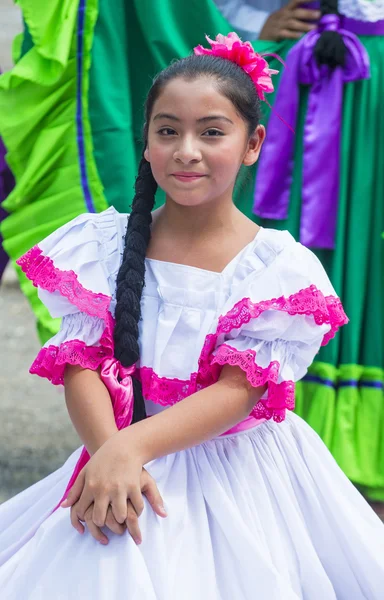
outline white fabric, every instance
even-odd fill
[[[295,241],[289,233],[262,228],[253,242],[247,245],[221,273],[150,259],[146,261],[145,286],[142,299],[142,319],[139,324],[140,366],[151,368],[160,377],[188,380],[198,369],[198,361],[206,336],[216,332],[219,316],[226,313],[243,298],[249,298],[255,303],[283,296],[287,298],[312,284],[316,285],[325,296],[336,295],[320,262],[310,251]],[[128,215],[118,213],[113,207],[100,214],[81,216],[54,233],[39,245],[52,260],[57,268],[74,270],[83,286],[97,293],[110,294],[112,314],[115,306],[115,283],[121,260]],[[317,325],[312,316],[302,315],[292,316],[280,311],[269,310],[242,327],[219,337],[217,347],[225,342],[241,350],[252,349],[256,351],[259,366],[265,367],[274,359],[282,364],[279,381],[290,380],[296,381],[302,378],[320,347],[323,337],[330,329],[329,325]],[[47,346],[79,338],[89,346],[97,344],[105,325],[102,319],[88,317],[57,293],[53,294],[39,290],[40,296],[54,316],[64,316],[60,333],[47,342]],[[154,414],[153,403],[147,403],[148,414]]]
[[[56,335],[46,342],[45,346],[53,345],[58,346],[71,340],[78,340],[83,342],[88,346],[98,346],[100,339],[105,328],[105,323],[103,319],[96,317],[90,316],[84,313],[77,312],[72,314],[64,315],[59,332]]]
[[[101,546],[86,532],[82,537],[71,527],[68,510],[59,509],[51,514],[63,494],[81,450],[76,451],[60,469],[0,507],[0,597],[9,600],[121,600],[255,600],[379,600],[384,584],[384,529],[378,518],[348,481],[315,433],[299,418],[290,414],[285,423],[264,422],[253,430],[226,437],[153,461],[147,467],[159,486],[170,515],[164,520],[157,518],[147,504],[140,520],[144,543],[138,548],[127,534],[120,538],[112,534],[109,546]],[[219,317],[245,296],[255,302],[292,294],[314,283],[327,296],[335,293],[318,260],[285,232],[261,229],[255,239],[220,273],[147,259],[140,331],[141,362],[161,376],[188,379],[196,369],[205,336],[216,331]],[[114,310],[116,276],[120,264],[127,217],[110,208],[102,214],[79,217],[41,243],[41,248],[61,270],[74,270],[83,286],[96,293],[111,294]],[[296,379],[303,375],[329,326],[317,326],[312,316],[290,316],[272,309],[240,328],[219,336],[217,347],[225,341],[241,350],[254,349],[261,361],[280,360],[283,378]],[[61,331],[49,343],[79,339],[90,345],[97,344],[105,321],[88,316],[58,294],[40,293],[52,315],[64,317]],[[167,409],[147,400],[147,414]]]
[[[254,40],[258,38],[262,28],[269,15],[278,10],[287,4],[289,0],[214,0],[220,11],[243,39],[250,39]],[[384,18],[384,0],[338,0],[338,8],[341,14],[354,19],[371,22],[375,22]]]
[[[0,568],[1,597],[5,600],[119,600],[126,597],[132,600],[333,600],[379,600],[382,596],[384,580],[384,526],[342,473],[317,435],[297,416],[291,414],[283,424],[267,422],[248,432],[208,442],[197,447],[153,461],[147,467],[157,482],[166,504],[169,516],[164,520],[156,516],[147,504],[140,519],[144,543],[138,548],[127,534],[121,537],[111,534],[109,546],[101,546],[87,532],[82,536],[71,527],[68,510],[59,509],[45,521],[33,537]],[[61,469],[0,507],[0,550],[14,543],[58,501],[78,454],[74,454]]]
[[[244,39],[257,39],[265,22],[271,13],[283,7],[287,2],[287,0],[214,0],[221,13],[234,28],[239,35]]]
[[[342,14],[348,17],[363,21],[374,22],[384,19],[384,0],[338,0],[339,10]]]

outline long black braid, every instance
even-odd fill
[[[135,193],[126,231],[124,252],[117,278],[116,326],[114,331],[115,357],[126,367],[134,365],[140,357],[139,346],[139,323],[141,316],[141,300],[145,279],[145,257],[151,234],[152,211],[157,187],[150,165],[143,156],[141,160],[135,185]],[[193,80],[201,76],[212,78],[217,85],[218,92],[229,99],[247,124],[250,136],[260,122],[260,104],[251,78],[235,63],[218,57],[193,55],[173,63],[156,77],[148,94],[145,111],[144,147],[146,147],[148,138],[148,129],[154,104],[168,82],[176,78],[182,78],[186,80]],[[141,385],[137,379],[133,376],[134,392],[134,402],[133,423],[142,420],[146,415]]]
[[[138,340],[139,336],[138,325],[141,315],[140,302],[144,285],[145,271],[145,257],[151,234],[150,229],[157,185],[152,173],[150,165],[143,156],[140,163],[135,184],[135,194],[125,236],[125,245],[122,262],[117,278],[116,299],[116,324],[114,332],[115,356],[126,368],[136,363],[140,356]],[[142,420],[146,415],[141,385],[137,379],[133,377],[134,393],[134,402],[133,423]]]
[[[323,31],[320,36],[316,44],[314,51],[317,62],[320,65],[324,64],[332,68],[345,65],[346,55],[347,50],[342,37],[338,31]],[[338,0],[321,0],[320,7],[322,15],[335,14],[339,15],[338,6]]]

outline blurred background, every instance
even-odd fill
[[[28,370],[41,345],[37,335],[35,321],[28,302],[20,289],[20,285],[13,267],[9,264],[4,274],[0,287],[0,323],[1,327],[0,360],[0,503],[37,481],[60,466],[68,456],[71,451],[79,445],[78,439],[68,418],[62,390],[55,388],[47,381],[29,374]],[[10,0],[0,0],[0,67],[4,72],[12,68],[12,43],[15,36],[22,31],[22,19],[20,9]]]

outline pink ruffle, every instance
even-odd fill
[[[111,299],[110,296],[88,290],[81,285],[76,274],[72,271],[67,271],[56,268],[51,258],[45,256],[37,244],[16,261],[26,275],[32,282],[34,286],[39,287],[52,293],[58,291],[81,311],[89,315],[101,318],[105,318],[109,308]]]
[[[252,319],[258,318],[264,311],[273,310],[286,312],[291,315],[305,315],[312,316],[317,325],[328,324],[332,327],[324,337],[322,345],[325,345],[333,338],[340,327],[349,322],[339,298],[332,296],[325,297],[322,293],[315,285],[311,285],[310,287],[303,289],[287,298],[283,296],[269,300],[254,303],[248,298],[244,298],[234,305],[234,307],[225,315],[220,317],[216,336],[229,332],[233,329],[237,329],[246,324]]]
[[[16,261],[26,275],[34,285],[52,293],[57,291],[68,300],[82,312],[91,316],[103,319],[106,325],[98,346],[88,346],[81,340],[71,340],[58,346],[51,345],[40,350],[30,369],[30,373],[46,378],[56,385],[63,384],[64,371],[66,364],[76,365],[93,370],[97,369],[105,358],[113,356],[113,333],[114,322],[109,310],[111,298],[101,293],[92,292],[81,285],[75,272],[62,270],[55,267],[52,259],[44,255],[41,249],[36,245]]]
[[[274,360],[265,369],[257,365],[255,352],[251,350],[241,352],[226,344],[221,344],[214,356],[219,336],[241,327],[267,310],[284,311],[291,315],[311,315],[317,325],[330,324],[330,331],[324,336],[323,345],[333,338],[338,329],[348,321],[339,299],[332,296],[326,297],[313,285],[287,298],[283,297],[254,303],[248,298],[241,299],[229,312],[219,318],[216,333],[207,335],[199,358],[198,369],[188,380],[160,377],[151,368],[142,367],[139,373],[145,398],[161,405],[173,405],[199,390],[217,382],[223,364],[240,366],[253,386],[258,387],[268,382],[268,396],[257,403],[251,414],[257,419],[273,419],[280,422],[284,419],[286,409],[294,410],[294,381],[278,382],[280,364]],[[29,372],[48,378],[53,384],[62,384],[66,364],[75,364],[94,370],[98,368],[106,357],[113,357],[113,335],[114,321],[109,311],[111,298],[103,294],[98,294],[84,288],[73,271],[65,271],[55,268],[53,261],[43,253],[37,245],[16,261],[34,285],[51,292],[58,291],[81,311],[91,316],[102,318],[105,322],[105,328],[99,346],[88,346],[80,340],[71,340],[58,347],[52,345],[41,349]]]
[[[84,369],[97,370],[100,366],[105,358],[114,356],[113,346],[113,330],[114,324],[112,316],[108,313],[106,322],[106,326],[100,339],[99,346],[87,346],[83,341],[77,340],[71,340],[63,343],[59,346],[52,345],[41,348],[36,358],[30,368],[29,372],[48,379],[54,385],[64,385],[64,372],[67,364],[74,365],[78,365]]]
[[[294,393],[295,385],[293,381],[286,381],[278,383],[280,364],[278,361],[273,361],[265,368],[259,366],[256,362],[256,352],[251,349],[244,351],[240,351],[227,344],[222,344],[218,349],[210,364],[216,363],[222,366],[227,364],[240,367],[245,373],[250,384],[256,388],[268,384],[267,395],[267,399],[262,399],[257,403],[252,411],[251,415],[258,419],[272,419],[279,423],[285,419],[286,409],[293,410],[295,405]]]
[[[152,368],[146,367],[142,367],[138,370],[137,374],[142,384],[143,394],[145,398],[163,406],[170,406],[175,404],[206,386],[197,385],[197,373],[193,373],[189,380],[183,380],[176,378],[172,378],[160,377],[154,372]]]
[[[240,366],[245,372],[250,383],[256,387],[263,385],[268,381],[268,397],[259,401],[251,413],[257,419],[263,418],[278,421],[284,420],[286,409],[294,410],[295,404],[295,385],[293,381],[285,381],[277,384],[278,379],[279,363],[273,362],[264,370],[256,364],[256,353],[251,350],[240,352],[226,344],[220,345],[214,357],[213,353],[216,348],[219,336],[239,328],[260,316],[264,311],[273,310],[286,312],[291,315],[307,315],[313,317],[316,325],[330,324],[330,331],[324,335],[322,345],[326,345],[335,335],[339,328],[349,322],[339,298],[332,296],[325,296],[313,285],[285,298],[284,296],[255,303],[248,298],[244,298],[235,304],[233,308],[224,315],[219,317],[218,326],[216,332],[207,336],[199,359],[199,368],[196,380],[203,388],[218,380],[220,370],[216,367],[228,364]]]

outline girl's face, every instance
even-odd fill
[[[144,156],[150,163],[154,178],[169,198],[176,203],[185,206],[203,205],[227,196],[231,198],[237,174],[241,165],[250,165],[256,162],[265,136],[265,129],[260,125],[249,139],[247,125],[237,113],[231,101],[219,93],[214,80],[204,77],[191,81],[180,78],[170,81],[154,104],[148,129],[148,143]]]

